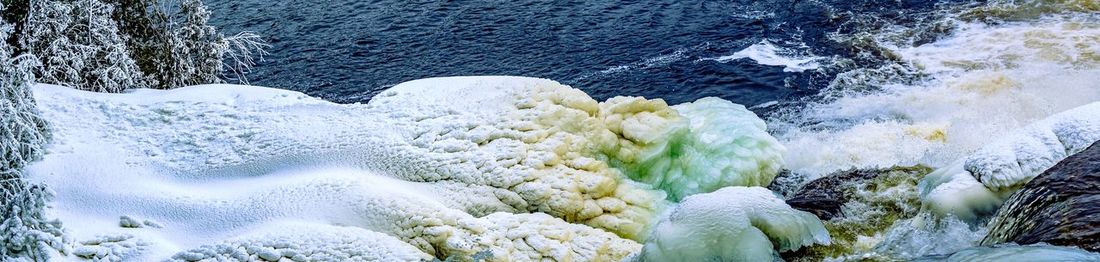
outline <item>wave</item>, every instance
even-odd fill
[[[761,65],[774,66],[784,66],[784,72],[802,72],[808,70],[814,70],[819,68],[829,59],[824,57],[818,57],[808,54],[803,50],[798,50],[791,48],[778,47],[769,40],[764,40],[730,55],[713,58],[704,58],[699,60],[710,60],[724,63],[747,58],[752,60]]]

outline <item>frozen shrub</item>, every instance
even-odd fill
[[[117,23],[111,19],[112,7],[98,0],[59,1],[55,0],[31,0],[19,39],[19,45],[29,53],[37,56],[42,65],[34,72],[41,82],[55,84],[99,92],[119,92],[128,88],[148,86],[144,76],[131,57],[123,39],[119,34]]]
[[[13,47],[4,42],[0,42],[0,117],[0,149],[0,178],[7,179],[12,177],[24,165],[35,157],[41,154],[42,148],[47,139],[47,131],[46,122],[39,115],[27,84],[32,77],[30,71],[37,66],[35,59],[28,55],[13,57]],[[13,26],[0,20],[0,39],[7,39],[13,30]],[[0,10],[4,10],[1,4]]]
[[[60,221],[46,219],[44,209],[52,194],[48,189],[41,185],[32,185],[21,179],[21,169],[30,161],[42,154],[43,146],[49,138],[46,122],[40,117],[28,87],[28,83],[32,78],[31,72],[37,65],[37,60],[29,55],[13,57],[14,49],[7,41],[0,41],[0,117],[0,148],[0,244],[0,261],[10,261],[22,259],[36,260],[46,260],[54,250],[65,251],[66,244]],[[0,19],[0,39],[9,39],[14,28],[11,24]],[[3,5],[0,5],[0,11],[4,11]]]
[[[244,77],[255,63],[254,57],[263,57],[265,44],[259,35],[246,32],[230,36],[223,36],[207,23],[210,17],[210,11],[198,0],[188,0],[178,1],[178,6],[170,6],[165,2],[154,0],[107,0],[120,11],[114,13],[114,17],[121,25],[122,33],[127,36],[127,41],[131,49],[131,53],[145,73],[155,80],[155,88],[170,88],[201,84],[220,83],[225,79],[236,79],[244,83],[249,83]]]
[[[33,185],[17,179],[8,179],[0,183],[0,187],[3,191],[3,204],[0,208],[0,215],[3,219],[0,223],[0,243],[4,243],[0,250],[0,261],[11,261],[21,257],[36,261],[46,261],[53,252],[67,253],[69,240],[65,235],[60,221],[55,219],[47,219],[45,213],[46,205],[53,196],[52,191],[41,185]]]
[[[144,72],[154,80],[154,87],[165,89],[196,84],[219,83],[226,79],[234,79],[247,84],[244,74],[248,72],[255,63],[254,57],[262,58],[263,48],[267,46],[259,36],[248,32],[244,32],[231,36],[225,36],[217,32],[213,26],[208,25],[210,13],[200,0],[189,0],[166,2],[155,0],[106,0],[117,8],[113,18],[120,23],[133,57]]]
[[[129,88],[156,88],[165,89],[198,84],[220,83],[227,79],[248,83],[244,76],[255,63],[254,57],[262,57],[266,45],[258,35],[246,32],[230,36],[221,35],[208,22],[210,13],[200,0],[167,1],[147,0],[4,0],[17,7],[3,15],[5,20],[15,24],[16,37],[8,39],[9,44],[16,44],[15,53],[36,55],[42,66],[34,71],[40,82],[68,86],[80,89],[101,92],[119,92]]]

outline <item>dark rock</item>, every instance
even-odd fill
[[[832,174],[812,181],[804,185],[785,201],[795,209],[813,213],[823,220],[828,220],[840,215],[841,206],[848,202],[850,194],[847,193],[852,185],[860,183],[866,180],[872,179],[883,172],[880,170],[853,170]]]
[[[1081,152],[1071,156],[1039,175],[1010,197],[990,222],[989,234],[981,241],[984,246],[1008,242],[1014,242],[1025,245],[1039,242],[1067,246],[1075,246],[1091,251],[1100,251],[1100,141]]]
[[[855,170],[836,173],[808,182],[787,198],[787,203],[797,209],[813,213],[822,219],[832,239],[832,246],[813,246],[790,252],[780,253],[784,260],[793,262],[818,261],[852,255],[861,238],[881,236],[898,221],[911,218],[919,212],[920,202],[916,188],[918,181],[933,170],[922,165],[912,167],[896,167],[885,169]],[[861,259],[877,259],[865,257]]]
[[[793,173],[788,170],[782,170],[772,181],[766,188],[786,198],[790,197],[798,190],[800,186],[806,182],[806,176],[794,173]]]

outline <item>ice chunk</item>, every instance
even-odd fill
[[[976,221],[979,217],[992,214],[1003,200],[995,193],[988,189],[965,170],[962,162],[957,162],[949,166],[936,170],[928,175],[919,182],[918,187],[921,198],[922,210],[929,211],[942,215],[952,215],[961,220],[971,222]]]
[[[668,213],[655,227],[637,258],[643,261],[771,261],[778,256],[776,251],[789,251],[816,244],[830,244],[830,238],[821,221],[811,213],[793,209],[770,191],[760,187],[727,187],[714,192],[689,196]]]

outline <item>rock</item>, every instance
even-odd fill
[[[1086,149],[1065,159],[1032,180],[1011,196],[990,222],[989,233],[981,242],[984,246],[1014,241],[1019,244],[1029,244],[1041,242],[1065,246],[1075,246],[1091,251],[1100,251],[1100,142],[1096,142]]]
[[[795,209],[813,213],[823,220],[828,220],[840,215],[841,206],[848,202],[850,194],[845,193],[855,184],[875,177],[883,171],[878,170],[854,170],[836,173],[814,180],[804,185],[785,201]]]
[[[915,189],[918,180],[930,172],[930,168],[919,166],[915,167],[896,167],[885,169],[854,170],[835,173],[809,182],[788,198],[786,202],[795,209],[813,213],[823,220],[826,228],[832,238],[832,246],[813,246],[793,252],[786,252],[781,254],[786,261],[816,261],[858,253],[870,252],[882,238],[880,237],[897,221],[915,216],[919,210],[919,199]]]
[[[791,172],[788,170],[781,170],[767,187],[770,190],[780,195],[785,199],[791,197],[798,191],[799,187],[807,182],[807,176]]]
[[[123,215],[119,217],[120,223],[119,221],[119,226],[125,228],[140,228],[144,226],[138,221],[138,220],[128,216]]]

